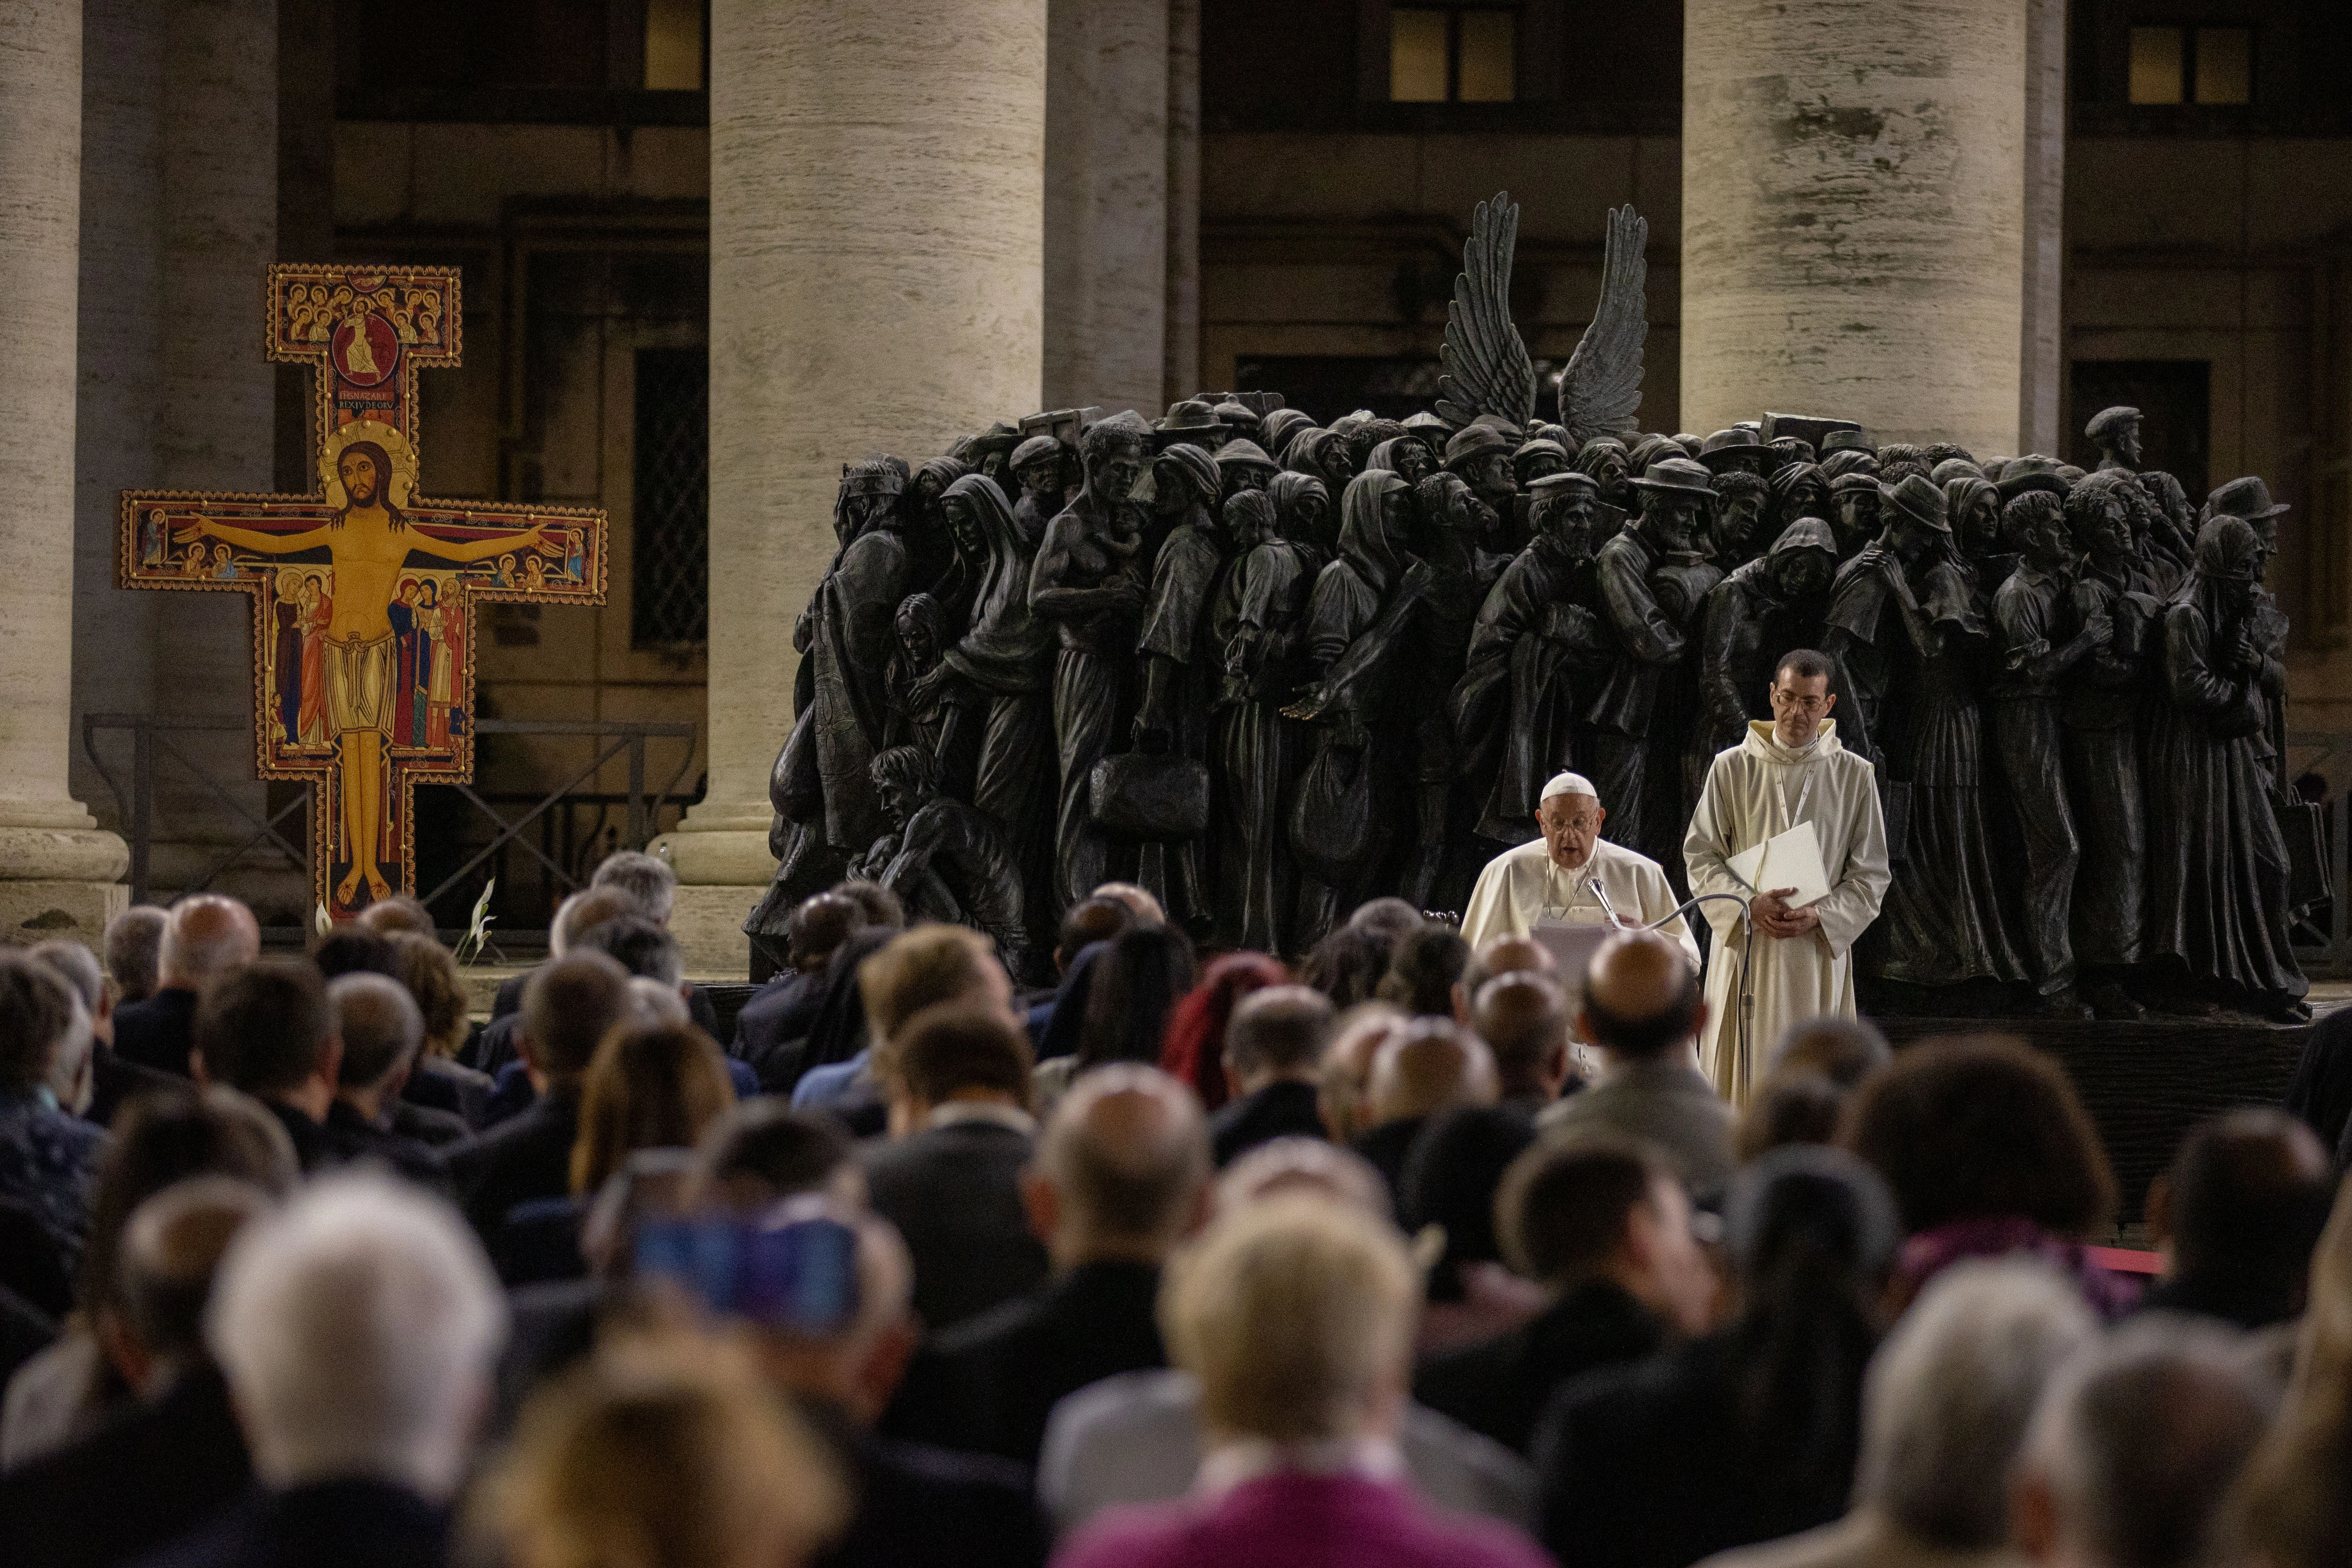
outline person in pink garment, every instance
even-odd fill
[[[1441,1514],[1415,1498],[1396,1442],[1407,1399],[1420,1277],[1393,1226],[1323,1194],[1276,1196],[1219,1221],[1164,1281],[1160,1310],[1172,1361],[1197,1380],[1204,1455],[1192,1496],[1178,1501],[1113,1509],[1075,1532],[1054,1560],[1055,1568],[1535,1568],[1553,1561],[1526,1537],[1502,1524]]]

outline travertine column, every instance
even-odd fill
[[[1150,418],[1161,413],[1167,354],[1171,72],[1171,0],[1050,0],[1046,82],[1043,399],[1048,406],[1133,409]]]
[[[1700,433],[1774,409],[1855,418],[1880,440],[1955,440],[1985,456],[2018,452],[2025,285],[2028,0],[1685,0],[1683,161],[1682,425]]]
[[[793,626],[836,549],[830,517],[843,462],[882,449],[920,460],[993,420],[1037,407],[1040,379],[1045,0],[942,0],[916,16],[893,0],[714,0],[711,44],[711,360],[708,798],[658,844],[685,882],[675,926],[699,970],[741,972],[749,955],[740,925],[771,875],[769,770],[792,721]]]
[[[2062,429],[2064,380],[2062,305],[2063,295],[2063,195],[2066,131],[2067,0],[2029,0],[2028,12],[2022,303],[2019,448],[2056,456],[2070,447]]]
[[[79,0],[19,0],[0,9],[0,941],[21,942],[63,934],[96,942],[110,911],[121,907],[127,851],[118,837],[102,831],[68,789],[74,523],[74,442],[82,24]]]
[[[1201,0],[1169,0],[1166,233],[1166,352],[1162,397],[1171,403],[1203,389],[1200,382],[1200,210],[1201,206],[1200,47]]]

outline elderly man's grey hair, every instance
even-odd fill
[[[1958,1264],[1937,1277],[1879,1349],[1869,1369],[1864,1392],[1864,1427],[1854,1492],[1857,1506],[1873,1507],[1923,1542],[1958,1551],[1984,1551],[2000,1544],[2007,1533],[2007,1475],[2045,1384],[2057,1368],[2095,1342],[2098,1326],[2075,1289],[2045,1267],[2017,1261],[1981,1261]]]
[[[667,925],[673,911],[677,884],[677,875],[668,863],[653,855],[635,850],[619,850],[605,858],[595,868],[591,882],[592,889],[613,889],[627,897],[637,913],[657,924]]]
[[[368,972],[354,972],[331,980],[326,990],[343,1047],[339,1082],[343,1089],[373,1089],[412,1061],[424,1042],[424,1022],[420,1009],[405,987],[387,976]]]
[[[198,893],[183,898],[172,907],[161,946],[160,961],[162,978],[167,983],[197,985],[236,966],[253,962],[258,953],[258,930],[251,911],[242,902],[220,894]]]
[[[404,1485],[432,1500],[453,1496],[465,1472],[467,1448],[508,1326],[504,1297],[478,1242],[448,1205],[384,1176],[333,1174],[313,1183],[278,1212],[245,1227],[224,1261],[207,1314],[205,1336],[235,1396],[258,1478],[276,1489],[333,1477],[374,1477]]]
[[[2277,1392],[2257,1373],[2241,1335],[2215,1324],[2178,1316],[2133,1321],[2059,1371],[2034,1414],[2018,1468],[2020,1485],[2045,1491],[2056,1542],[2075,1561],[2115,1568],[2188,1568],[2207,1561],[2220,1506],[2273,1415]]]

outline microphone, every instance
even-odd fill
[[[1595,896],[1612,927],[1622,930],[1627,929],[1624,921],[1619,917],[1599,878],[1588,878],[1588,888]]]

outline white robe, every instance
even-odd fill
[[[1672,912],[1679,903],[1662,868],[1654,860],[1606,840],[1596,840],[1588,864],[1571,874],[1553,864],[1548,844],[1540,837],[1495,857],[1481,871],[1465,916],[1462,933],[1474,950],[1496,936],[1525,937],[1545,916],[1570,924],[1607,924],[1608,915],[1587,884],[1597,877],[1619,917],[1627,924],[1646,924]],[[1701,961],[1696,941],[1684,919],[1678,915],[1659,929],[1681,943],[1695,970]]]
[[[1730,857],[1792,827],[1801,817],[1813,825],[1831,891],[1813,905],[1821,924],[1800,938],[1760,940],[1753,963],[1751,1018],[1743,1040],[1738,1019],[1739,984],[1749,937],[1743,906],[1712,900],[1699,906],[1716,935],[1706,980],[1709,1016],[1701,1045],[1701,1062],[1721,1095],[1736,1107],[1745,1104],[1785,1028],[1814,1016],[1856,1016],[1852,947],[1879,912],[1890,878],[1883,816],[1871,763],[1840,745],[1833,721],[1826,720],[1812,743],[1795,751],[1780,743],[1769,722],[1751,721],[1744,742],[1716,755],[1685,838],[1685,852],[1693,894],[1752,895],[1726,865]]]

